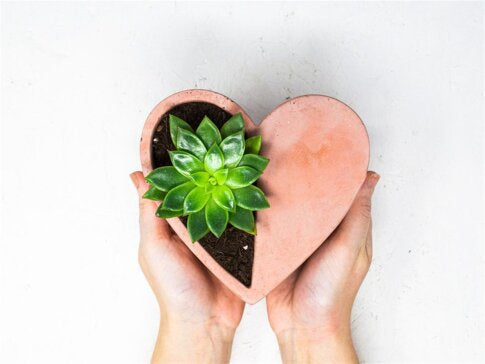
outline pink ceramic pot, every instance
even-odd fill
[[[207,90],[186,90],[170,96],[158,104],[149,115],[143,130],[140,149],[142,167],[145,175],[151,171],[151,141],[153,132],[161,116],[177,105],[190,102],[205,102],[214,104],[232,114],[241,112],[244,118],[247,132],[252,135],[261,134],[263,138],[262,154],[270,159],[270,163],[258,183],[268,196],[271,207],[258,212],[253,268],[252,285],[247,288],[217,263],[199,243],[192,244],[184,224],[177,218],[168,219],[169,224],[189,248],[215,276],[246,302],[252,304],[260,300],[295,270],[314,252],[339,224],[348,210],[366,176],[369,157],[369,143],[365,128],[357,114],[339,100],[319,95],[307,95],[288,100],[271,112],[262,122],[260,126],[256,126],[242,108],[226,96]]]

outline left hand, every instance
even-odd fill
[[[140,221],[140,230],[139,263],[159,303],[161,315],[160,331],[153,357],[153,363],[164,362],[225,362],[229,360],[233,337],[244,311],[244,302],[236,296],[208,271],[171,229],[166,221],[155,216],[156,202],[141,198],[149,187],[141,172],[135,172],[130,175],[139,195]]]

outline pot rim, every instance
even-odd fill
[[[220,93],[204,89],[188,89],[172,94],[161,101],[152,109],[145,122],[140,141],[140,155],[142,168],[144,175],[148,174],[152,169],[151,153],[146,153],[147,150],[150,150],[153,133],[160,119],[163,115],[174,107],[181,104],[192,102],[205,102],[213,104],[223,109],[231,114],[235,114],[241,112],[246,125],[246,131],[250,132],[254,127],[253,122],[242,108],[236,103],[228,97]]]
[[[259,247],[258,240],[266,240],[259,234],[255,239],[252,278],[252,283],[250,287],[245,286],[231,274],[224,269],[200,244],[193,244],[185,226],[179,218],[171,218],[166,220],[177,235],[194,254],[219,280],[244,301],[250,304],[254,304],[263,298],[309,257],[315,250],[306,250],[304,259],[298,262],[299,258],[287,266],[291,269],[283,269],[279,272],[273,272],[269,275],[262,276],[261,271],[266,264],[272,265],[270,261],[256,252],[261,249],[265,250],[264,246]],[[241,113],[243,117],[246,131],[251,135],[257,130],[264,132],[264,126],[270,124],[256,125],[245,111],[236,103],[227,96],[210,90],[200,89],[188,89],[172,94],[157,104],[150,113],[144,125],[140,142],[140,154],[143,172],[146,176],[152,169],[151,158],[151,142],[154,129],[157,125],[162,115],[177,105],[190,102],[206,102],[214,104],[232,114]],[[279,117],[278,111],[286,104],[297,104],[298,99],[303,104],[320,100],[332,108],[345,109],[351,113],[346,114],[360,124],[360,138],[359,143],[363,146],[362,153],[362,162],[365,162],[365,169],[363,163],[359,168],[359,186],[355,185],[352,200],[355,196],[361,183],[364,181],[369,162],[369,139],[367,131],[361,119],[355,111],[347,105],[339,100],[332,97],[316,94],[309,94],[286,100],[277,106],[261,120],[275,119]],[[336,220],[334,226],[328,226],[329,235],[338,224]],[[258,229],[258,233],[263,233],[263,229]],[[327,237],[322,237],[321,244]],[[264,221],[260,227],[265,228]]]

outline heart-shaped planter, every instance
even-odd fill
[[[356,113],[340,101],[321,95],[307,95],[288,100],[274,109],[257,127],[240,106],[225,96],[208,90],[186,90],[170,96],[158,104],[149,115],[143,129],[140,148],[142,168],[145,175],[152,171],[154,134],[170,111],[183,104],[194,103],[208,103],[216,106],[229,114],[243,113],[247,135],[261,134],[263,141],[262,154],[271,160],[258,183],[265,192],[271,205],[269,209],[258,211],[256,218],[257,234],[254,240],[254,253],[251,286],[246,286],[227,271],[198,243],[192,243],[185,226],[179,218],[172,218],[167,220],[179,237],[210,271],[245,302],[253,304],[260,300],[295,270],[314,252],[339,224],[349,209],[366,175],[369,157],[369,143],[365,127]]]

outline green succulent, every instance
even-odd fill
[[[253,211],[269,208],[269,204],[262,190],[253,185],[267,166],[269,159],[259,155],[261,144],[261,136],[255,136],[245,139],[243,116],[239,113],[230,118],[220,129],[205,115],[195,132],[187,122],[173,115],[169,115],[170,136],[177,150],[168,152],[173,166],[158,167],[145,178],[151,186],[143,197],[151,200],[162,201],[156,212],[157,217],[168,218],[188,215],[187,228],[193,243],[211,232],[219,238],[229,224],[251,234],[256,234]]]

